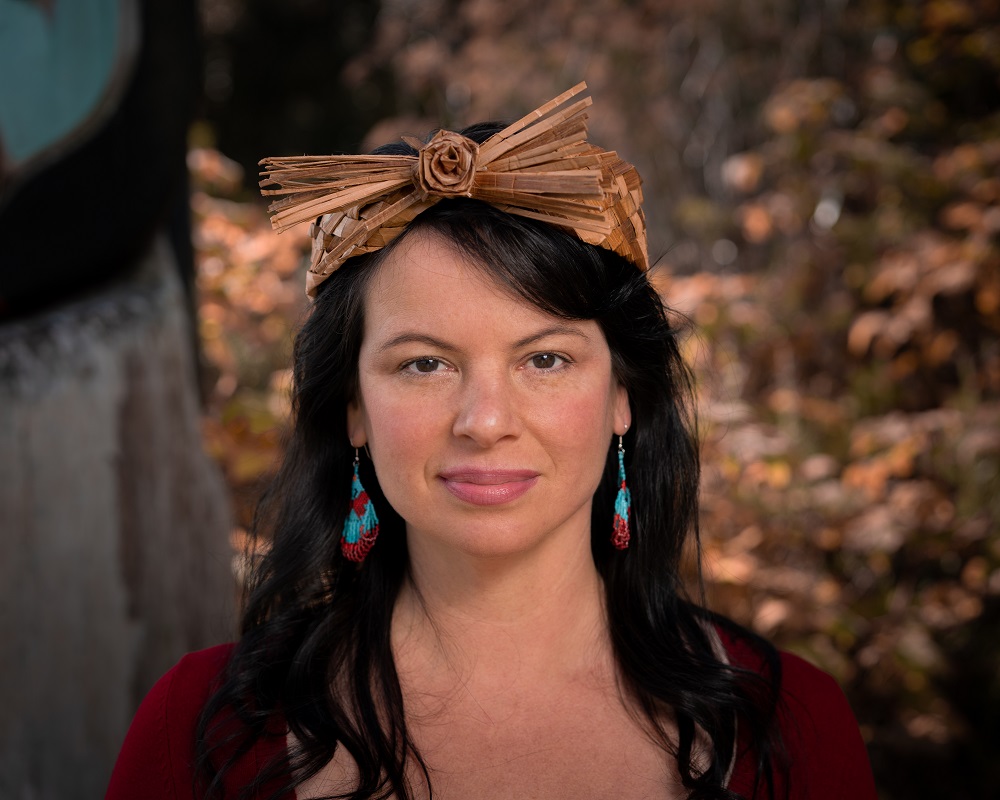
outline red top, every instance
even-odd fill
[[[193,800],[194,730],[200,713],[232,651],[233,645],[223,645],[187,655],[152,688],[137,712],[118,757],[105,800]],[[782,652],[782,700],[779,723],[791,760],[790,797],[796,800],[876,800],[876,792],[867,754],[856,722],[843,692],[831,677],[797,656]],[[235,797],[265,765],[284,754],[285,736],[263,738],[228,774],[226,797]],[[741,746],[729,788],[749,798],[755,768],[753,757]],[[724,638],[732,665],[759,670],[762,661],[747,643]]]

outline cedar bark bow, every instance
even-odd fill
[[[648,268],[645,223],[641,208],[641,180],[634,166],[587,141],[587,108],[593,103],[588,96],[569,102],[587,88],[582,82],[486,140],[480,145],[456,132],[440,131],[426,144],[404,136],[417,155],[310,156],[262,159],[261,194],[284,196],[270,205],[272,226],[279,232],[306,220],[315,220],[310,231],[313,247],[306,289],[312,298],[317,286],[351,257],[375,251],[389,244],[418,214],[446,197],[469,197],[492,204],[503,211],[552,224],[576,235],[580,240],[615,251],[643,271]]]

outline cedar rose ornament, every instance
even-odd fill
[[[441,197],[472,196],[471,190],[475,181],[476,161],[479,151],[479,144],[457,133],[441,130],[426,145],[417,147],[419,154],[417,177],[417,186],[427,195],[435,195]]]

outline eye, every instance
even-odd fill
[[[531,357],[530,362],[535,369],[548,370],[556,367],[565,360],[559,355],[552,353],[541,353]]]
[[[432,373],[437,371],[442,366],[442,362],[438,359],[432,358],[422,358],[411,361],[404,365],[404,369],[412,372],[425,373]]]

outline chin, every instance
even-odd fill
[[[490,526],[463,526],[462,531],[436,531],[431,533],[408,530],[407,537],[411,554],[422,551],[446,557],[449,553],[467,557],[486,559],[506,558],[526,554],[537,548],[543,538],[540,534],[530,535],[524,531],[512,531],[510,526],[488,525]]]
[[[589,525],[590,511],[589,506],[566,519],[539,524],[539,520],[520,522],[512,520],[505,514],[496,514],[501,519],[481,519],[463,522],[457,521],[450,528],[421,529],[408,525],[407,535],[412,556],[414,549],[445,555],[449,550],[466,557],[485,559],[515,558],[540,553],[549,545],[564,547],[573,538],[584,538],[589,549]],[[577,524],[577,517],[583,520],[583,524]]]

